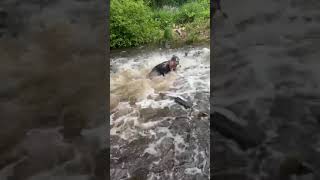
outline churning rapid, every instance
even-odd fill
[[[210,71],[210,50],[207,48],[199,47],[195,48],[170,50],[161,50],[145,53],[141,53],[128,57],[121,56],[121,54],[111,59],[110,85],[111,89],[110,102],[111,150],[111,175],[112,179],[126,179],[132,177],[136,177],[142,179],[183,179],[194,178],[200,176],[209,180],[209,116],[208,118],[209,111]],[[177,55],[181,60],[176,72],[171,72],[165,76],[160,76],[150,79],[147,76],[153,67],[162,62],[169,60],[173,55]],[[175,102],[175,97],[181,98],[184,102],[190,104],[190,108],[186,108]]]

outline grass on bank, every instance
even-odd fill
[[[200,42],[209,41],[210,19],[209,0],[196,0],[192,1],[180,0],[164,0],[160,1],[150,0],[111,0],[110,13],[110,48],[122,48],[135,47],[147,44],[153,44],[160,45],[165,42],[169,42],[173,44],[190,44]]]

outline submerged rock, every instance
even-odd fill
[[[192,104],[191,104],[185,100],[183,100],[183,99],[179,97],[175,97],[174,100],[175,102],[181,105],[186,109],[188,109],[192,107]]]

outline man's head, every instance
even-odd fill
[[[173,55],[169,62],[170,69],[176,70],[177,65],[179,65],[179,59],[180,61],[179,57],[178,57],[175,55]]]
[[[174,55],[173,55],[171,59],[171,61],[176,61],[177,64],[179,64],[179,62],[180,58],[178,56]]]

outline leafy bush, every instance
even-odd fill
[[[166,27],[168,28],[165,28],[164,33],[164,40],[172,40],[173,39],[172,30],[170,27]]]
[[[200,42],[206,41],[210,40],[209,35],[210,37],[210,19],[199,19],[201,18],[197,19],[194,22],[186,24],[186,31],[188,32],[188,36],[186,41],[187,43],[188,44]]]
[[[156,21],[159,22],[159,27],[162,29],[164,29],[170,26],[174,23],[174,17],[176,12],[172,10],[160,9],[154,12],[154,16],[153,16]]]
[[[153,42],[159,39],[160,37],[159,23],[154,20],[152,11],[144,2],[143,0],[134,0],[136,1],[128,0],[111,0],[110,9],[110,47],[112,48],[127,47],[131,47]]]
[[[202,1],[198,1],[187,3],[181,6],[179,11],[176,15],[175,18],[175,22],[179,24],[182,24],[194,22],[196,18],[201,19],[206,19],[210,18],[210,14],[209,5],[210,5],[208,0],[200,0]]]
[[[182,5],[182,4],[187,2],[189,0],[145,0],[145,1],[150,7],[155,8],[162,8],[164,6],[178,6]]]
[[[209,24],[210,18],[210,4],[209,0],[111,0],[110,13],[110,47],[113,48],[134,47],[145,44],[157,43],[161,43],[169,41],[186,41],[190,43],[206,40],[210,28]],[[184,35],[180,36],[173,32],[173,27],[178,28],[185,27]]]

